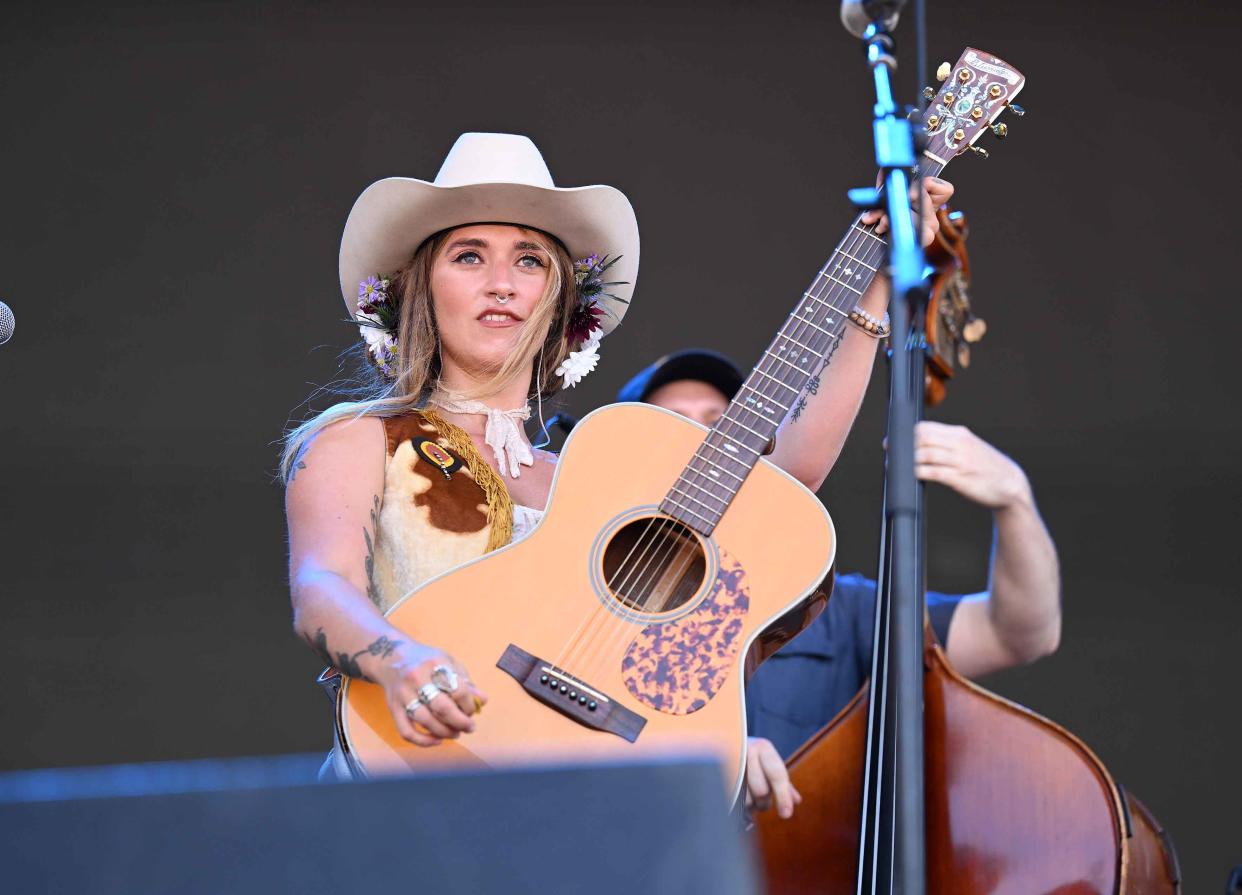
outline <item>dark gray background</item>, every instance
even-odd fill
[[[605,344],[601,368],[565,400],[579,414],[607,400],[634,369],[665,352],[695,342],[753,361],[848,222],[844,189],[870,181],[869,84],[856,47],[835,22],[835,4],[802,2],[580,5],[561,1],[538,4],[143,4],[124,8],[7,6],[1,29],[0,296],[17,311],[18,335],[0,350],[0,630],[9,670],[1,706],[3,768],[316,750],[328,744],[329,708],[310,682],[318,663],[289,630],[281,488],[273,480],[278,435],[314,387],[334,377],[337,352],[351,341],[336,284],[336,245],[350,203],[369,182],[392,173],[430,178],[459,131],[508,129],[534,137],[561,185],[610,182],[631,196],[643,231],[643,263],[634,308]],[[947,172],[971,221],[976,307],[992,329],[936,418],[967,423],[1025,464],[1062,554],[1065,600],[1064,643],[1055,657],[986,682],[1079,734],[1176,835],[1190,891],[1213,891],[1241,855],[1237,639],[1242,621],[1233,516],[1242,481],[1236,469],[1238,292],[1235,283],[1237,12],[1159,3],[931,3],[933,65],[970,45],[1001,55],[1028,75],[1023,118],[989,161],[959,159]],[[822,494],[839,524],[841,569],[874,567],[884,378],[878,375],[857,430]],[[930,500],[932,585],[970,591],[985,585],[988,515],[938,491]],[[905,95],[913,95],[913,28],[902,27]]]

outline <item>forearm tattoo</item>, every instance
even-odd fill
[[[333,653],[329,648],[326,635],[322,627],[319,627],[314,636],[303,633],[303,637],[309,646],[328,664],[336,668],[345,675],[367,681],[374,681],[363,673],[357,661],[358,657],[367,654],[381,658],[388,658],[402,642],[393,640],[386,635],[381,636],[363,649],[351,654],[343,652]]]
[[[367,550],[365,561],[365,567],[367,579],[367,595],[378,608],[382,605],[382,599],[375,581],[374,542],[370,532],[364,527],[364,538]],[[373,504],[370,514],[372,529],[378,537],[380,498],[377,494],[373,499]]]
[[[821,384],[821,376],[823,368],[830,362],[840,340],[838,340],[832,343],[821,367],[820,372],[810,378],[806,386],[804,394],[800,396],[791,412],[791,421],[796,422],[806,410],[808,403],[808,396],[818,395]]]

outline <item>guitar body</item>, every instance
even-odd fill
[[[474,732],[432,748],[417,747],[400,738],[378,685],[347,679],[337,704],[341,741],[351,766],[365,774],[576,759],[628,759],[686,751],[716,755],[735,798],[742,787],[745,749],[744,670],[802,629],[821,610],[835,555],[835,531],[826,510],[806,487],[764,460],[757,463],[709,538],[683,527],[662,546],[650,534],[673,522],[656,509],[704,438],[705,428],[667,411],[643,404],[621,404],[599,409],[581,420],[564,447],[543,520],[527,538],[431,580],[391,608],[387,619],[414,639],[441,647],[462,664],[489,698]],[[666,585],[638,589],[660,599],[639,603],[626,579],[658,579],[662,560]],[[594,729],[606,719],[616,729]]]

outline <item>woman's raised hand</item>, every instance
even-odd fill
[[[407,640],[396,647],[378,672],[377,681],[385,690],[387,704],[398,730],[403,738],[417,745],[427,747],[438,745],[443,739],[454,739],[475,729],[475,717],[487,701],[486,695],[472,683],[465,668],[449,655],[431,646]]]
[[[925,177],[921,179],[923,209],[922,222],[921,245],[925,247],[932,242],[939,228],[939,222],[936,215],[936,210],[949,201],[954,191],[953,184],[936,177]],[[866,225],[877,224],[876,229],[877,234],[884,234],[889,228],[888,216],[879,210],[869,210],[862,215],[862,223]],[[917,211],[915,186],[911,185],[911,209]]]

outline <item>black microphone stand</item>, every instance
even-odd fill
[[[924,832],[923,697],[921,658],[924,595],[919,570],[918,484],[914,474],[914,426],[919,414],[916,391],[907,387],[912,375],[911,364],[922,361],[919,346],[911,343],[911,321],[922,322],[926,299],[923,284],[926,261],[911,217],[909,203],[910,174],[917,162],[913,129],[894,102],[889,74],[895,66],[892,37],[882,22],[874,22],[862,35],[868,62],[873,74],[877,96],[873,129],[877,163],[883,175],[883,190],[851,190],[851,197],[859,206],[877,208],[886,202],[890,228],[888,260],[892,286],[890,317],[892,354],[885,479],[886,531],[892,532],[879,576],[891,576],[891,666],[895,753],[895,785],[892,824],[893,843],[892,890],[903,895],[924,895],[926,884]]]

